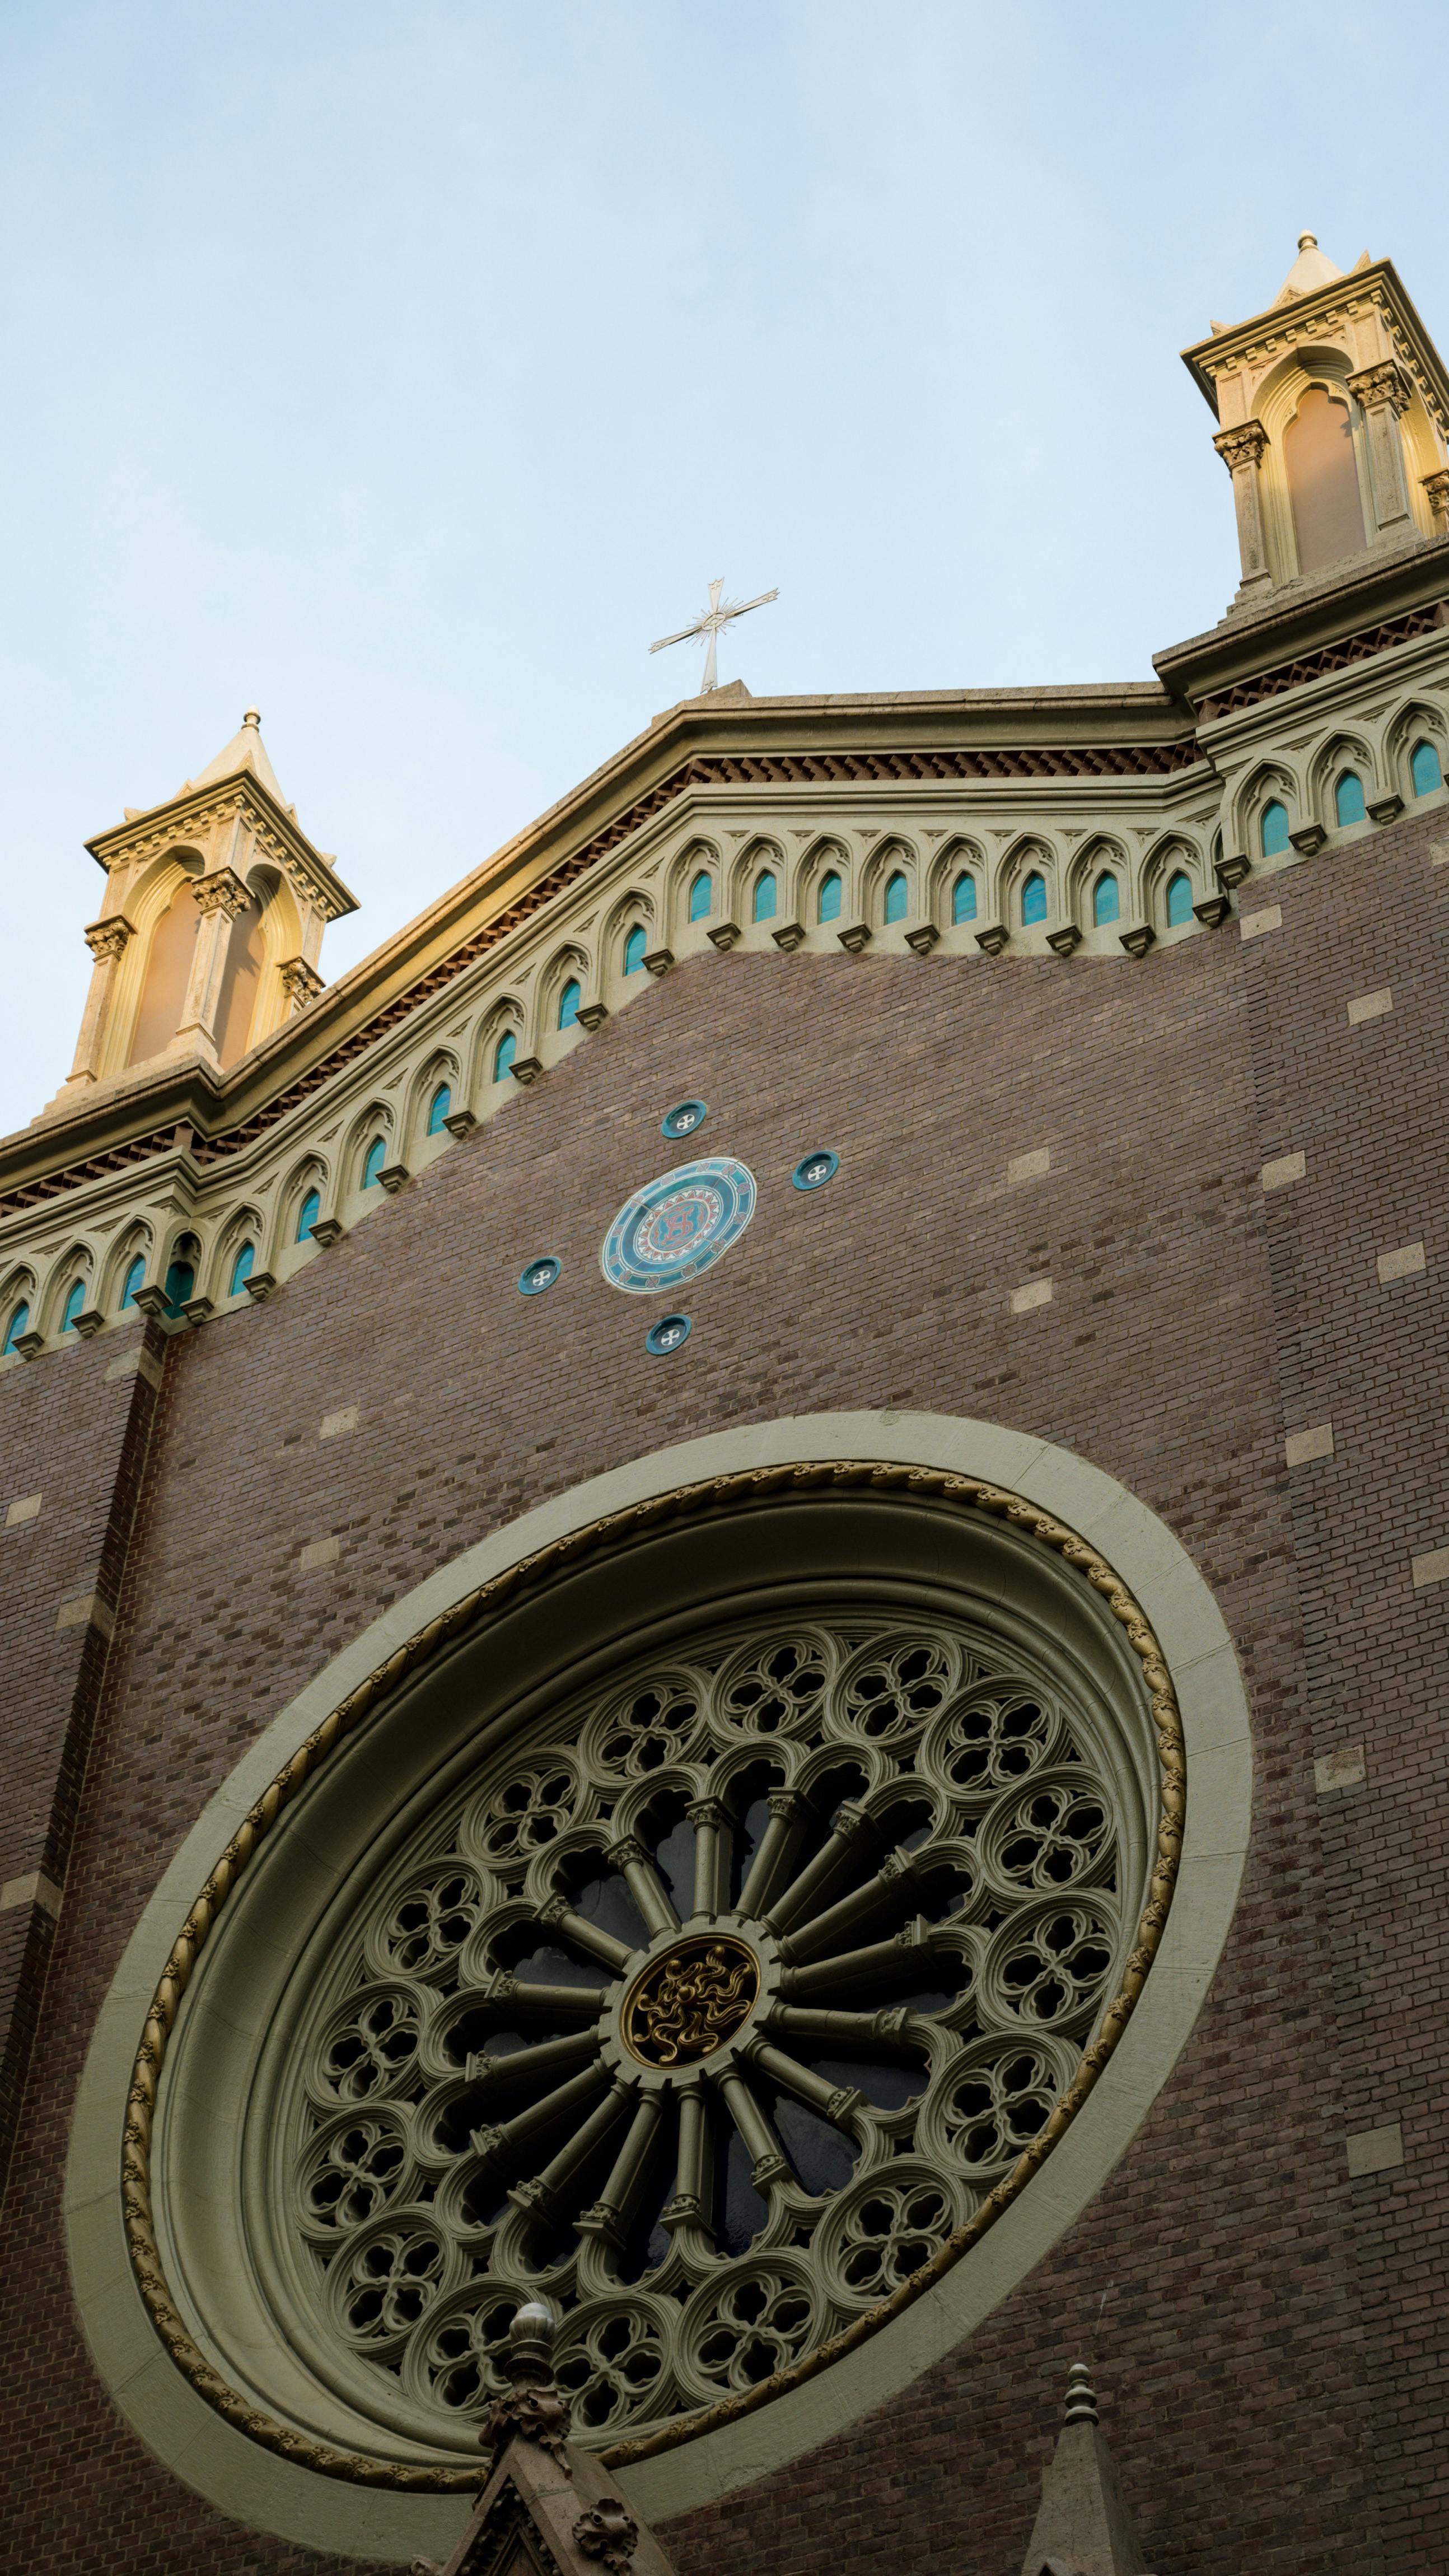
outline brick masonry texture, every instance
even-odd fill
[[[691,962],[265,1304],[172,1342],[72,1840],[0,2245],[9,2333],[6,2431],[31,2470],[0,2564],[140,2576],[343,2567],[229,2524],[149,2460],[95,2381],[70,2308],[56,2202],[74,2086],[95,2014],[135,1917],[198,1808],[297,1687],[386,1603],[522,1510],[639,1451],[737,1422],[860,1404],[985,1416],[1069,1445],[1119,1478],[1171,1524],[1216,1592],[1242,1658],[1256,1728],[1256,1824],[1242,1900],[1209,2004],[1137,2141],[1081,2221],[974,2338],[891,2403],[785,2473],[660,2532],[683,2576],[824,2576],[852,2563],[942,2576],[1010,2576],[1020,2566],[1069,2361],[1094,2349],[1105,2420],[1150,2565],[1164,2576],[1402,2576],[1443,2569],[1449,2200],[1442,1835],[1449,1588],[1414,1589],[1410,1559],[1448,1540],[1444,1014],[1449,872],[1430,872],[1431,822],[1412,820],[1271,879],[1283,926],[1245,944],[1231,926],[1127,964],[730,957]],[[121,1471],[107,1337],[0,1384],[0,1440],[36,1441],[3,1465],[3,1493],[46,1492],[42,1517],[0,1543],[25,1552],[8,1701],[23,1758],[35,1721],[74,1694],[80,1636],[54,1633],[55,1602],[87,1586]],[[689,1093],[711,1104],[702,1150],[740,1153],[761,1183],[755,1224],[688,1299],[694,1336],[667,1362],[644,1355],[645,1310],[603,1285],[596,1248],[622,1199],[672,1160],[658,1117]],[[1350,2180],[1345,2137],[1399,2122],[1404,2165]],[[813,1196],[788,1187],[801,1153],[827,1143],[842,1155],[838,1179]],[[1335,1454],[1290,1473],[1285,1433],[1331,1420]],[[1364,1780],[1319,1796],[1314,1762],[1361,1743]],[[1376,1251],[1422,1238],[1426,1271],[1380,1286]],[[516,1275],[542,1249],[565,1258],[557,1288],[523,1300]],[[1347,1000],[1388,985],[1393,1013],[1351,1029]],[[1265,1195],[1262,1165],[1301,1149],[1306,1178]],[[1048,1147],[1049,1174],[1009,1188],[1012,1159]],[[1052,1303],[1013,1315],[1010,1291],[1049,1276]],[[322,1417],[356,1405],[357,1431],[320,1441]],[[301,1571],[302,1550],[331,1536],[336,1560]]]

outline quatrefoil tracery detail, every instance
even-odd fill
[[[900,2288],[963,2225],[1042,2128],[1071,2082],[1135,1917],[1119,1786],[1101,1725],[1024,1656],[946,1617],[903,1619],[862,1610],[714,1631],[539,1724],[416,1834],[357,1923],[314,2007],[294,2097],[291,2229],[319,2323],[339,2343],[359,2394],[370,2371],[420,2437],[477,2418],[500,2386],[497,2362],[515,2306],[545,2294],[562,2313],[557,2359],[581,2439],[611,2442],[760,2384]]]

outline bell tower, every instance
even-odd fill
[[[322,991],[318,960],[326,923],[357,908],[330,859],[305,837],[274,776],[255,710],[248,710],[234,739],[171,799],[152,809],[127,809],[123,823],[86,843],[107,878],[103,910],[84,932],[95,963],[72,1072],[43,1115],[62,1115],[99,1084],[193,1061],[222,1073]]]
[[[1289,585],[1317,581],[1375,555],[1425,544],[1449,534],[1449,377],[1391,262],[1362,255],[1350,273],[1336,268],[1307,231],[1299,237],[1298,256],[1271,307],[1234,327],[1213,322],[1210,337],[1183,352],[1185,363],[1222,424],[1213,441],[1232,475],[1243,579],[1232,607],[1238,611],[1265,605]]]

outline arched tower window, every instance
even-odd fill
[[[144,1255],[138,1255],[129,1265],[125,1274],[119,1304],[120,1310],[124,1311],[134,1305],[137,1294],[144,1282],[146,1265]]]
[[[295,1238],[299,1243],[311,1240],[311,1227],[321,1217],[320,1193],[314,1188],[306,1192],[299,1211]]]
[[[842,902],[842,881],[838,872],[831,870],[821,879],[817,912],[819,922],[823,924],[839,919]]]
[[[387,1152],[387,1138],[383,1135],[378,1135],[372,1140],[367,1149],[362,1169],[361,1186],[364,1190],[377,1185]]]
[[[1120,895],[1117,877],[1112,872],[1105,872],[1097,878],[1093,891],[1093,926],[1101,927],[1118,921],[1120,917]]]
[[[952,921],[958,925],[977,918],[978,902],[976,879],[968,870],[956,877],[952,894]]]
[[[753,908],[753,919],[758,923],[774,917],[777,909],[777,882],[773,873],[765,871],[755,881]]]
[[[1192,883],[1185,871],[1179,871],[1170,879],[1166,894],[1166,919],[1169,927],[1184,926],[1192,917]]]
[[[13,1355],[17,1341],[29,1329],[30,1311],[27,1302],[22,1301],[14,1308],[6,1328],[3,1344],[0,1348],[0,1357]]]
[[[692,881],[689,897],[689,920],[693,922],[709,917],[712,909],[712,879],[708,871],[700,871]]]
[[[1352,429],[1347,406],[1316,385],[1306,390],[1284,435],[1283,450],[1292,508],[1300,574],[1313,573],[1365,548],[1365,536]]]
[[[559,1002],[557,1024],[560,1032],[577,1024],[579,1008],[582,996],[580,983],[574,978],[570,978],[564,986]]]
[[[1412,753],[1410,765],[1413,790],[1416,798],[1432,793],[1443,785],[1443,774],[1439,755],[1433,743],[1426,739],[1417,743]]]
[[[1366,803],[1362,779],[1350,769],[1340,774],[1335,787],[1335,808],[1337,824],[1342,827],[1366,821]]]
[[[887,925],[903,921],[907,918],[909,894],[908,880],[904,872],[898,870],[890,878],[885,889],[884,918]]]
[[[230,1066],[247,1051],[264,959],[264,944],[260,907],[253,895],[231,926],[216,1023],[218,1055],[222,1067]]]
[[[190,880],[184,877],[152,931],[141,1000],[128,1060],[133,1064],[143,1063],[160,1054],[176,1034],[185,1000],[199,921]]]
[[[1040,872],[1033,870],[1023,884],[1021,902],[1021,917],[1024,927],[1044,923],[1047,916],[1047,894],[1045,880]]]
[[[230,1276],[228,1294],[235,1297],[243,1290],[252,1272],[255,1258],[255,1246],[250,1240],[241,1245],[234,1259]]]
[[[624,975],[628,976],[643,969],[647,942],[647,932],[644,925],[636,924],[630,929],[625,943],[623,963]]]
[[[452,1098],[450,1086],[444,1083],[435,1091],[429,1107],[426,1131],[430,1136],[441,1132],[451,1111]]]
[[[1260,847],[1262,856],[1271,856],[1286,852],[1289,847],[1289,820],[1286,807],[1279,800],[1272,800],[1264,807],[1260,824]]]
[[[510,1029],[504,1032],[498,1041],[494,1052],[492,1080],[496,1083],[504,1081],[509,1074],[517,1052],[517,1033]]]
[[[78,1278],[73,1283],[66,1296],[59,1329],[62,1334],[74,1329],[76,1317],[84,1310],[87,1282],[82,1278]]]

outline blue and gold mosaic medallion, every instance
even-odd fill
[[[600,1260],[605,1279],[628,1294],[668,1293],[705,1272],[740,1237],[755,1211],[756,1185],[748,1168],[732,1158],[707,1158],[678,1167],[638,1190],[618,1213],[602,1245]]]

